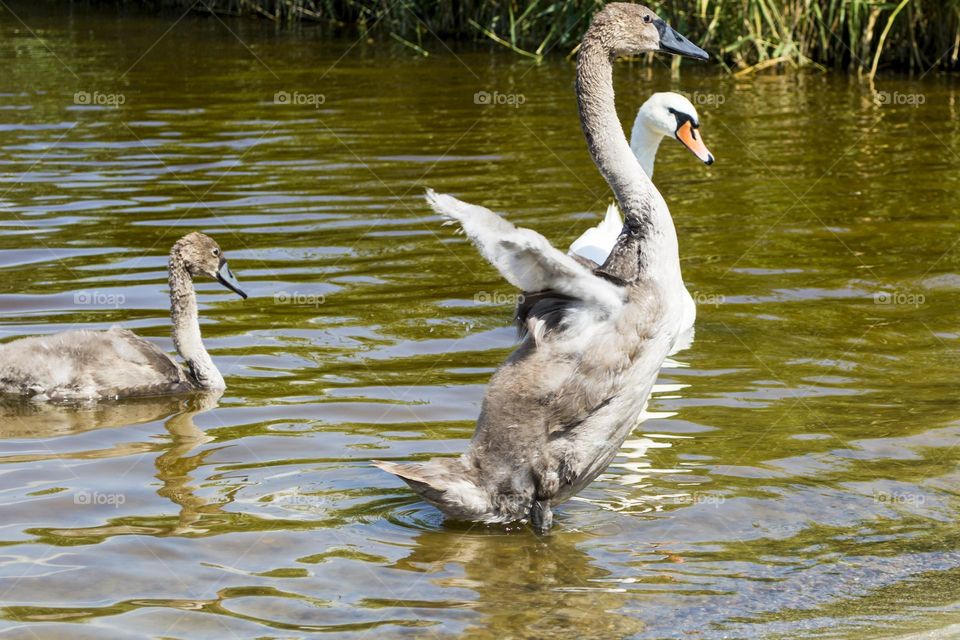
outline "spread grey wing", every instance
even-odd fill
[[[556,249],[541,235],[529,229],[518,228],[488,209],[463,202],[455,198],[427,190],[427,201],[436,212],[449,220],[459,222],[464,231],[480,252],[501,274],[510,283],[525,292],[539,292],[549,290],[612,312],[622,307],[625,293],[622,288],[596,275],[576,259]]]

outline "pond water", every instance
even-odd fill
[[[686,63],[676,77],[663,65],[619,64],[615,79],[624,123],[653,90],[693,93],[716,165],[707,168],[673,141],[662,145],[656,179],[676,218],[687,285],[700,304],[695,342],[665,365],[648,412],[608,472],[557,512],[553,534],[541,540],[526,528],[450,525],[396,479],[368,465],[371,459],[407,460],[462,451],[470,437],[488,376],[516,344],[510,322],[513,291],[464,239],[428,212],[421,195],[427,185],[494,208],[563,247],[599,219],[611,196],[587,154],[576,116],[572,64],[558,56],[538,65],[503,51],[426,40],[429,58],[396,43],[194,15],[144,16],[23,2],[0,12],[0,339],[121,323],[171,350],[164,256],[178,236],[199,229],[218,239],[251,299],[241,300],[212,282],[198,285],[204,337],[230,388],[221,398],[150,399],[69,410],[6,403],[0,422],[0,635],[5,638],[452,637],[481,638],[854,638],[956,633],[960,612],[958,343],[960,339],[960,90],[952,77],[883,78],[873,88],[841,75],[766,75],[738,80]]]

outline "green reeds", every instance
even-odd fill
[[[885,67],[925,72],[935,69],[957,69],[960,55],[960,0],[648,0],[647,4],[689,37],[715,54],[718,61],[733,72],[748,73],[768,68],[799,67],[835,67],[870,75]],[[357,28],[364,34],[390,36],[421,55],[430,50],[433,38],[485,40],[536,60],[548,54],[568,54],[577,45],[593,14],[606,3],[599,0],[532,0],[528,2],[485,0],[200,0],[157,0],[161,5],[194,6],[195,10],[259,16],[282,22],[301,20],[320,21]]]

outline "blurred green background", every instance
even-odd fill
[[[898,0],[894,2],[873,2],[861,0],[650,0],[646,3],[688,36],[718,56],[719,63],[734,72],[772,66],[795,67],[805,66],[834,67],[870,74],[884,67],[925,72],[934,69],[957,69],[960,52],[960,0]],[[130,4],[162,9],[254,16],[283,23],[306,20],[397,39],[424,55],[437,46],[433,36],[451,39],[488,40],[530,57],[570,53],[579,41],[593,14],[607,3],[596,0],[505,2],[480,0],[157,0]]]

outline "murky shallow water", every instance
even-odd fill
[[[698,91],[705,137],[719,163],[706,169],[675,144],[664,143],[656,176],[677,220],[687,283],[700,302],[696,341],[664,369],[650,412],[607,474],[558,512],[554,534],[544,542],[527,531],[450,525],[392,478],[367,465],[370,458],[405,459],[461,451],[470,437],[487,377],[513,346],[509,288],[472,248],[427,212],[420,196],[426,184],[493,207],[564,246],[598,218],[610,195],[587,156],[576,118],[571,66],[559,59],[537,66],[498,52],[430,47],[436,54],[423,60],[398,45],[323,38],[315,28],[276,33],[270,26],[189,16],[180,21],[17,6],[0,14],[0,338],[122,323],[170,349],[164,256],[175,238],[197,228],[217,237],[252,297],[244,303],[213,283],[200,285],[204,336],[230,387],[222,399],[157,399],[71,411],[6,406],[0,429],[0,625],[4,638],[301,637],[315,633],[446,638],[881,637],[938,629],[960,622],[958,379],[960,93],[953,78],[887,79],[876,87],[892,96],[923,95],[924,104],[876,104],[868,88],[839,77],[764,77],[742,81],[686,70],[676,81],[664,70],[622,65],[615,78],[624,122],[653,89]],[[522,106],[475,104],[477,91],[524,96]]]

